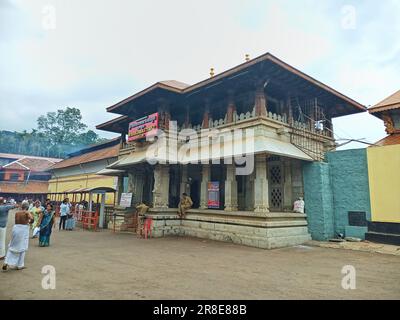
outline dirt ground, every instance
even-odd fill
[[[72,232],[55,230],[52,236],[51,248],[39,248],[36,240],[31,240],[25,263],[28,269],[20,271],[11,270],[6,273],[0,273],[0,299],[400,299],[400,257],[375,253],[306,246],[300,246],[268,251],[225,243],[184,238],[171,238],[144,240],[128,234],[114,234],[108,231],[94,232],[77,230]],[[344,265],[353,265],[356,270],[356,290],[344,290],[341,285],[342,277],[341,270]],[[41,285],[44,276],[41,271],[44,265],[53,265],[56,270],[56,290],[44,290]],[[12,213],[9,219],[13,221]]]

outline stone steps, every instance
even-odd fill
[[[365,235],[365,239],[371,242],[375,242],[379,243],[395,245],[400,246],[400,234],[383,233],[375,232],[367,232]]]

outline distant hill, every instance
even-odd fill
[[[61,145],[51,146],[47,138],[42,134],[35,131],[29,132],[14,132],[3,130],[0,133],[0,153],[10,153],[24,155],[37,156],[44,157],[65,158],[67,154],[75,152],[90,145],[90,144]],[[104,139],[100,139],[99,141],[104,141]]]

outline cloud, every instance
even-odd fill
[[[399,23],[400,1],[385,0],[383,5],[371,0],[359,1],[341,1],[291,0],[275,1],[253,0],[190,1],[172,0],[168,1],[96,0],[30,0],[1,1],[0,12],[0,110],[7,110],[0,121],[0,127],[12,130],[30,129],[39,115],[66,106],[79,106],[89,127],[115,117],[105,112],[106,107],[160,80],[174,79],[193,84],[208,77],[209,68],[214,67],[218,73],[243,62],[246,52],[253,57],[269,51],[312,76],[367,105],[376,103],[398,89],[400,60]],[[385,134],[380,121],[368,115],[336,119],[334,127],[357,136],[359,132],[375,132],[367,138],[375,141]],[[353,5],[356,13],[356,28],[348,31],[342,27],[343,14],[342,10],[345,5]],[[49,5],[55,8],[55,30],[43,29],[43,19],[47,17],[44,8]]]

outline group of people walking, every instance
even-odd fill
[[[17,270],[21,270],[25,268],[24,261],[26,252],[29,246],[30,233],[32,234],[31,238],[38,238],[39,246],[44,247],[50,246],[50,240],[53,228],[55,228],[56,220],[55,208],[48,198],[43,207],[39,200],[34,202],[26,199],[20,205],[16,204],[6,204],[4,199],[0,197],[0,260],[5,260],[1,270],[7,271],[9,266],[13,267]],[[60,206],[60,217],[59,230],[73,230],[75,226],[75,219],[71,212],[71,205],[67,197]],[[20,209],[15,213],[15,223],[12,229],[11,238],[7,252],[5,243],[6,237],[6,228],[8,220],[9,211],[16,208]]]
[[[29,246],[29,238],[38,238],[39,247],[46,247],[50,246],[50,241],[53,228],[56,226],[56,215],[54,206],[48,198],[43,206],[39,200],[33,201],[26,199],[19,205],[15,203],[6,204],[5,198],[0,197],[0,261],[4,259],[2,270],[7,271],[10,265],[19,271],[25,268],[24,261],[26,252]],[[60,217],[58,226],[59,230],[74,230],[76,221],[71,209],[71,203],[67,197],[60,205]],[[189,195],[183,192],[179,205],[178,214],[181,219],[185,217],[188,210],[192,207],[193,203]],[[9,211],[16,208],[20,209],[15,213],[15,223],[12,229],[11,240],[9,244],[7,252],[5,243],[6,237],[6,228],[8,219]],[[76,215],[79,216],[83,211],[85,207],[84,203],[78,203],[75,208]],[[137,207],[140,214],[144,214],[148,210],[148,206],[142,204]]]

